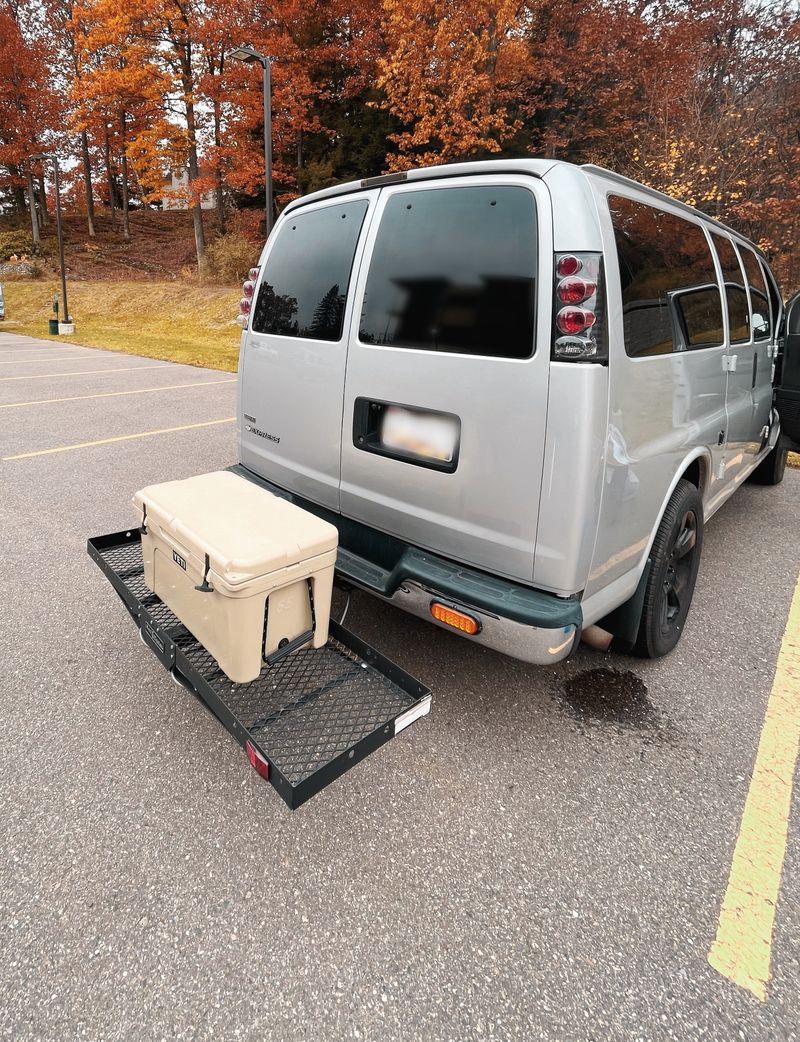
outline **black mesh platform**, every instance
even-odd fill
[[[272,666],[265,666],[257,679],[247,684],[232,684],[206,649],[191,635],[167,606],[145,586],[140,533],[136,529],[89,539],[88,552],[104,572],[139,626],[142,640],[182,684],[198,696],[243,746],[249,740],[269,762],[269,779],[290,807],[296,808],[429,709],[431,691],[333,620],[327,645],[322,648],[297,651]]]

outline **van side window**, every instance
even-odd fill
[[[290,214],[280,228],[276,240],[269,253],[253,312],[251,327],[255,332],[326,341],[341,340],[345,305],[356,246],[368,204],[364,199],[345,202],[304,213]]]
[[[770,308],[768,291],[763,272],[757,257],[753,251],[741,244],[737,244],[743,264],[750,290],[752,314],[752,326],[755,341],[761,341],[770,338]]]
[[[468,187],[464,186],[397,192],[388,199],[380,222],[369,268],[359,333],[362,343],[394,347],[527,359],[533,352],[537,265],[537,231],[535,199],[526,188],[510,186]]]
[[[625,346],[627,354],[633,357],[651,356],[720,345],[723,340],[722,304],[712,257],[705,234],[700,226],[677,216],[623,197],[610,196],[609,203],[615,234],[621,279]]]
[[[750,341],[750,317],[746,291],[741,267],[731,240],[713,231],[712,239],[718,255],[723,276],[730,332],[730,340],[731,344],[744,343]]]

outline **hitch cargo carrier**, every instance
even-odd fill
[[[140,530],[132,529],[88,539],[88,552],[112,584],[139,629],[140,638],[178,683],[196,695],[246,750],[252,766],[272,784],[290,808],[295,809],[431,709],[430,690],[335,621],[330,621],[328,641],[323,647],[297,650],[271,665],[265,664],[256,680],[242,684],[232,683],[212,656],[146,584]]]

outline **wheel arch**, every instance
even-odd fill
[[[638,624],[650,569],[652,547],[665,512],[679,482],[683,479],[687,480],[697,488],[704,507],[706,494],[712,473],[711,454],[707,447],[697,447],[686,454],[681,464],[677,469],[662,501],[649,535],[645,549],[632,572],[635,577],[635,584],[632,595],[625,601],[598,620],[597,625],[627,643],[632,642],[632,627]]]

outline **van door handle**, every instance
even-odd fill
[[[755,352],[753,358],[752,388],[755,388],[757,379],[758,365],[758,356],[757,352]]]
[[[723,356],[723,371],[728,372],[736,372],[738,355],[734,354],[728,354]]]

